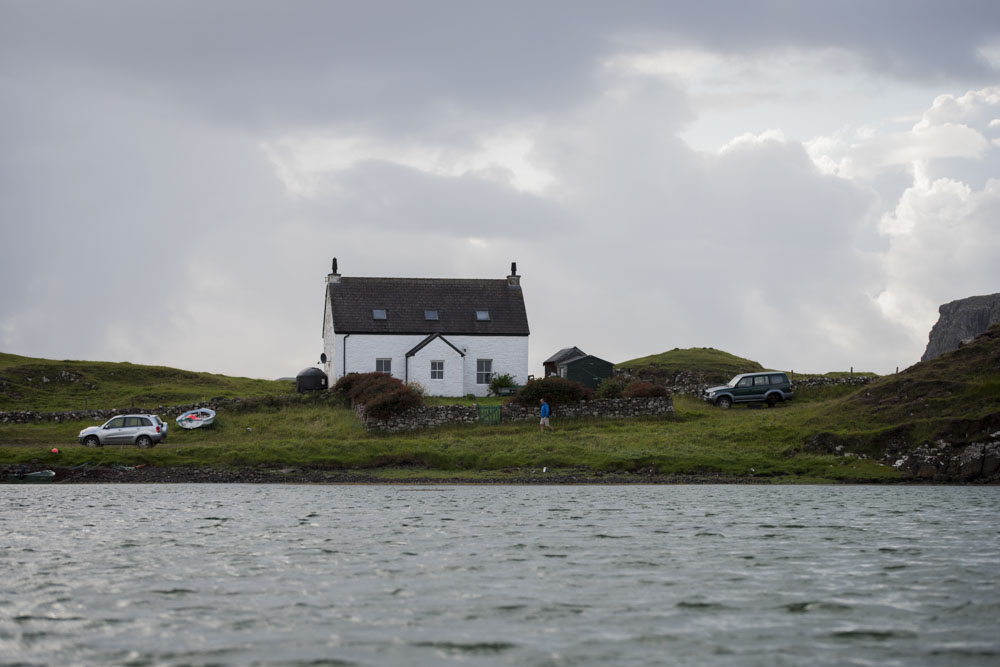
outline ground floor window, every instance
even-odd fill
[[[380,358],[376,360],[376,372],[391,374],[391,358]]]
[[[430,378],[433,380],[440,380],[444,379],[444,361],[431,361],[431,365]]]
[[[484,385],[489,385],[492,375],[492,359],[477,359],[477,384]]]

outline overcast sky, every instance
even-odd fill
[[[292,375],[319,360],[324,282],[334,255],[347,276],[503,278],[517,261],[531,325],[531,370],[559,348],[575,345],[614,363],[679,347],[716,347],[778,369],[818,372],[854,368],[887,373],[918,361],[942,302],[1000,291],[1000,2],[987,1],[473,2],[0,1],[0,351],[47,358],[125,361],[264,378]]]

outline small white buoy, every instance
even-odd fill
[[[547,467],[543,467],[543,473],[547,472]]]

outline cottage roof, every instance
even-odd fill
[[[328,286],[334,329],[339,334],[427,334],[528,336],[529,328],[522,290],[519,285],[511,287],[506,279],[436,279],[343,277]],[[385,311],[385,319],[375,319],[372,312],[377,309]],[[437,310],[437,320],[427,319],[426,310]],[[476,315],[477,311],[488,311],[488,320]]]
[[[570,360],[582,357],[587,356],[583,351],[576,347],[570,347],[568,348],[563,348],[544,361],[543,364],[547,364],[552,363],[557,364],[564,363]]]

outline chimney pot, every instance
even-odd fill
[[[511,262],[511,275],[507,277],[508,286],[513,288],[516,287],[520,287],[519,281],[521,277],[517,275],[516,262]]]

